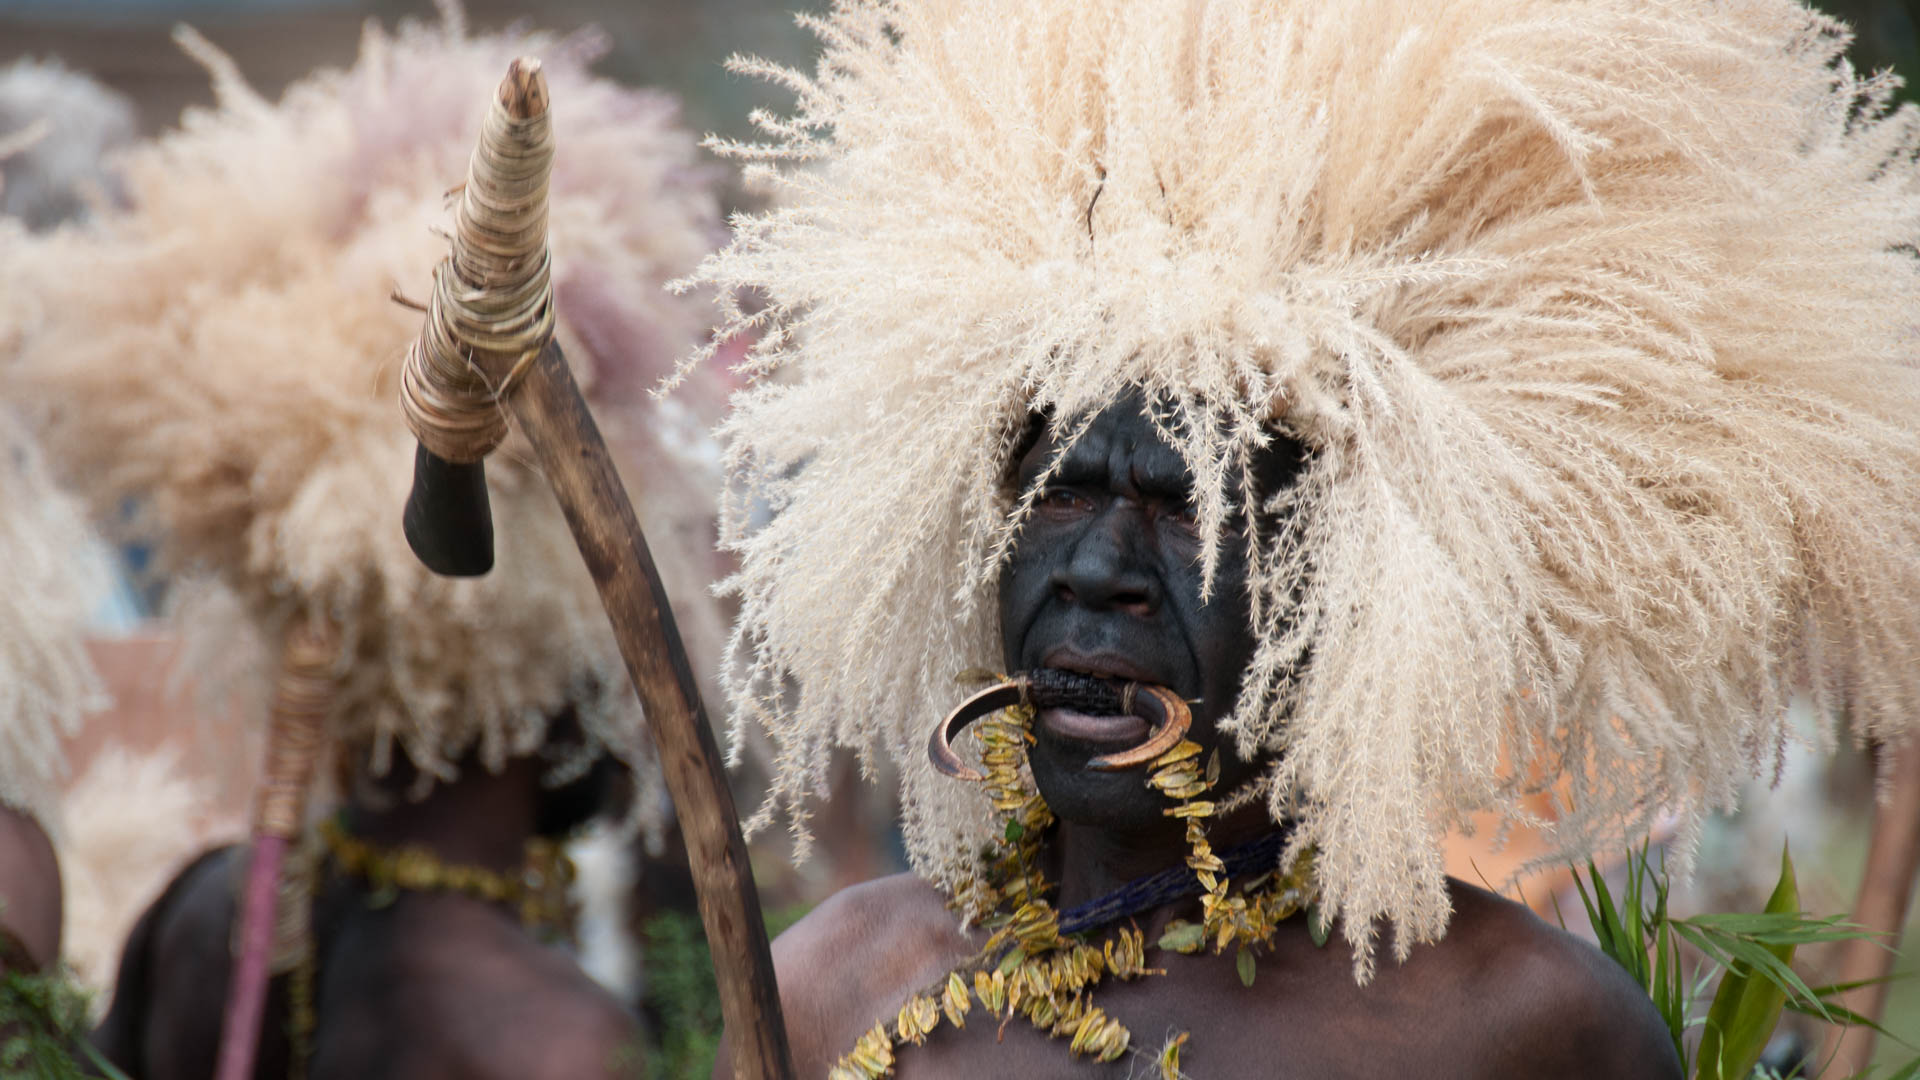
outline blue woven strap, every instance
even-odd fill
[[[1193,870],[1182,864],[1137,879],[1106,895],[1059,913],[1058,930],[1064,936],[1091,931],[1144,911],[1204,892]],[[1285,830],[1276,830],[1220,854],[1227,877],[1274,870],[1288,839]]]

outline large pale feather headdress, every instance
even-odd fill
[[[91,606],[107,597],[107,584],[98,545],[76,500],[56,487],[41,451],[0,392],[0,805],[25,813],[50,832],[65,832],[57,794],[67,778],[63,741],[75,733],[83,714],[105,705],[105,694],[83,642]],[[23,60],[0,69],[0,217],[36,227],[49,225],[78,206],[86,188],[99,186],[102,149],[131,135],[131,109],[125,101],[92,80],[50,62]]]
[[[80,506],[54,485],[38,449],[6,408],[0,407],[0,522],[0,648],[0,805],[25,813],[49,832],[59,832],[58,794],[65,775],[64,738],[74,733],[83,714],[104,705],[104,694],[82,640],[90,605],[106,594],[95,542],[86,527]]]
[[[739,396],[723,435],[741,507],[724,529],[739,556],[735,720],[766,726],[785,770],[767,810],[802,817],[836,744],[899,762],[915,866],[939,883],[964,877],[990,818],[983,794],[933,774],[922,757],[927,726],[953,703],[955,672],[999,661],[994,585],[1021,504],[1005,485],[1009,454],[1036,408],[1072,417],[1139,387],[1170,402],[1165,433],[1192,468],[1211,567],[1233,506],[1257,503],[1281,524],[1252,535],[1255,655],[1229,727],[1243,748],[1275,755],[1266,797],[1317,858],[1320,899],[1369,965],[1377,918],[1393,923],[1396,954],[1443,933],[1449,913],[1437,837],[1479,810],[1526,822],[1525,793],[1553,794],[1551,838],[1565,854],[1622,842],[1668,811],[1694,823],[1778,752],[1786,698],[1801,687],[1860,734],[1892,735],[1920,709],[1920,266],[1915,113],[1889,111],[1890,77],[1860,78],[1842,62],[1845,28],[1791,0],[1341,0],[844,0],[811,24],[825,44],[814,75],[736,60],[795,92],[796,112],[758,117],[769,143],[726,147],[779,187],[781,206],[739,222],[734,242],[692,278],[733,295],[732,327],[764,331],[753,358],[765,380]],[[1246,491],[1238,468],[1276,432],[1306,443],[1310,465],[1287,491]]]
[[[432,576],[408,550],[399,524],[415,451],[396,400],[401,360],[421,317],[389,299],[390,290],[424,300],[445,245],[448,187],[462,178],[488,96],[512,56],[541,53],[554,88],[556,136],[564,148],[552,182],[551,215],[560,332],[592,398],[637,469],[631,486],[695,648],[717,653],[721,620],[709,597],[717,456],[702,431],[722,391],[659,406],[646,393],[705,329],[700,305],[665,294],[660,284],[692,268],[720,235],[712,175],[668,98],[590,77],[598,39],[467,35],[455,15],[438,27],[406,25],[393,37],[370,25],[355,67],[312,75],[271,104],[246,87],[229,60],[190,34],[182,42],[213,71],[219,107],[187,114],[180,129],[130,151],[120,163],[130,205],[82,228],[0,242],[0,344],[55,457],[110,521],[130,501],[137,509],[124,531],[153,543],[167,572],[211,575],[240,602],[198,611],[180,627],[201,658],[216,659],[236,636],[278,641],[289,620],[323,616],[339,627],[341,646],[328,734],[382,770],[397,748],[429,777],[446,778],[469,751],[491,768],[542,746],[549,717],[572,704],[595,745],[635,762],[643,753],[639,709],[595,591],[558,509],[526,453],[501,455],[488,472],[497,525],[496,569],[484,579],[457,581]],[[245,673],[263,692],[272,664],[256,663]]]

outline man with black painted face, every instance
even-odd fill
[[[1469,1077],[1659,1078],[1680,1075],[1668,1034],[1644,993],[1612,961],[1518,905],[1461,881],[1448,882],[1454,914],[1447,937],[1359,987],[1345,947],[1315,944],[1305,917],[1282,922],[1249,987],[1213,955],[1154,954],[1165,975],[1100,988],[1099,1004],[1152,1050],[1175,1031],[1191,1036],[1183,1058],[1193,1075],[1224,1078]],[[998,592],[1008,670],[1050,668],[1168,687],[1194,702],[1189,738],[1220,755],[1219,790],[1233,790],[1257,777],[1263,762],[1243,760],[1216,727],[1236,699],[1252,652],[1244,551],[1228,550],[1205,597],[1189,472],[1133,395],[1100,413],[1049,476],[1014,544]],[[964,928],[939,890],[911,873],[841,891],[774,943],[799,1076],[822,1076],[873,1024],[977,956],[989,934]],[[1029,758],[1034,784],[1059,821],[1042,852],[1063,911],[1180,864],[1189,849],[1165,799],[1145,784],[1146,768],[1093,772],[1089,760],[1140,742],[1147,725],[1134,716],[1090,716],[1064,709],[1039,709]],[[986,1018],[943,1030],[897,1062],[902,1077],[1083,1077],[1090,1071],[1030,1024]],[[1222,851],[1279,828],[1257,801],[1213,822],[1208,834]],[[1292,481],[1303,463],[1300,445],[1280,435],[1256,461],[1256,482],[1267,491]],[[1150,943],[1176,919],[1200,918],[1197,890],[1128,917]],[[1022,490],[1041,480],[1059,449],[1058,426],[1041,424],[1017,466]],[[1123,1059],[1110,1066],[1113,1075],[1139,1075],[1140,1063]],[[715,1077],[733,1075],[724,1056]]]
[[[1912,365],[1920,130],[1839,62],[1847,32],[1794,0],[1648,5],[1632,0],[845,0],[821,18],[817,76],[746,63],[798,93],[794,116],[760,115],[766,144],[728,147],[782,188],[774,210],[737,220],[733,242],[692,279],[731,293],[729,333],[757,335],[752,372],[780,372],[738,396],[726,428],[732,489],[748,501],[723,538],[739,555],[733,719],[764,729],[781,763],[768,806],[803,832],[836,748],[893,762],[914,873],[836,895],[773,947],[803,1076],[1666,1077],[1679,1072],[1674,1040],[1636,986],[1597,951],[1443,870],[1442,836],[1480,821],[1539,826],[1568,859],[1635,844],[1663,813],[1692,823],[1728,803],[1784,737],[1787,695],[1805,683],[1860,732],[1900,733],[1920,702],[1920,370]]]
[[[1253,655],[1244,549],[1229,546],[1208,590],[1201,562],[1202,537],[1190,504],[1192,478],[1177,452],[1160,438],[1138,394],[1103,411],[1053,470],[1014,544],[998,590],[1006,670],[1058,669],[1170,688],[1193,704],[1191,738],[1210,751],[1222,743],[1215,726],[1238,698],[1241,679]],[[1141,771],[1099,772],[1086,767],[1093,757],[1143,741],[1146,722],[1132,716],[1093,717],[1064,709],[1042,709],[1037,717],[1029,760],[1036,782],[1067,832],[1074,820],[1098,823],[1108,830],[1179,839],[1180,823],[1165,817],[1166,800],[1144,784]],[[1278,438],[1260,459],[1255,484],[1271,492],[1293,481],[1301,465],[1301,447],[1290,439]],[[1052,428],[1040,422],[1016,469],[1021,491],[1035,488],[1062,449]],[[1220,790],[1233,790],[1254,777],[1258,766],[1229,751],[1221,756]]]

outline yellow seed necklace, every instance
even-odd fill
[[[1052,888],[1038,870],[1041,842],[1055,818],[1023,775],[1034,712],[1029,706],[1014,706],[978,723],[987,794],[1003,825],[998,839],[981,854],[982,872],[957,887],[949,906],[991,934],[979,954],[950,973],[942,984],[910,998],[891,1023],[878,1021],[830,1071],[828,1080],[873,1080],[891,1073],[900,1044],[921,1045],[942,1020],[960,1028],[976,1002],[1004,1026],[1017,1014],[1051,1037],[1068,1039],[1070,1053],[1110,1063],[1130,1050],[1131,1032],[1091,1000],[1091,991],[1108,977],[1124,981],[1165,972],[1147,966],[1145,937],[1136,927],[1120,927],[1097,946],[1060,933],[1060,915],[1044,895]],[[1217,782],[1217,767],[1201,768],[1199,744],[1184,740],[1153,762],[1148,784],[1176,803],[1165,813],[1186,820],[1187,864],[1201,887],[1202,922],[1173,921],[1155,945],[1189,955],[1211,945],[1217,955],[1237,945],[1236,964],[1243,982],[1253,982],[1255,949],[1269,943],[1279,923],[1311,905],[1311,852],[1302,853],[1284,872],[1268,871],[1231,890],[1226,865],[1208,843],[1204,822],[1216,809],[1205,797]],[[1183,1031],[1167,1041],[1155,1058],[1162,1077],[1179,1077],[1179,1053],[1189,1037]],[[1316,941],[1325,934],[1314,918]]]
[[[525,929],[544,938],[559,939],[569,936],[572,920],[569,890],[576,870],[561,841],[537,837],[526,840],[524,862],[516,872],[499,872],[476,866],[445,863],[428,848],[410,845],[392,849],[378,847],[350,834],[335,817],[320,823],[318,831],[333,866],[344,875],[363,881],[371,890],[370,907],[390,906],[402,891],[449,892],[514,907]],[[313,942],[309,940],[291,972],[289,987],[289,1031],[291,1046],[290,1080],[304,1079],[318,1022],[315,992],[318,971]],[[309,881],[306,890],[309,904],[314,882]]]

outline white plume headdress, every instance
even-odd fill
[[[734,721],[766,726],[784,771],[766,809],[802,818],[836,744],[899,762],[914,864],[941,884],[965,877],[990,819],[982,794],[931,772],[922,755],[927,726],[952,703],[954,673],[1000,659],[993,588],[1020,505],[1005,485],[1009,454],[1035,408],[1073,416],[1139,387],[1173,402],[1166,433],[1192,468],[1210,567],[1232,506],[1257,500],[1283,524],[1251,538],[1255,655],[1229,727],[1244,748],[1272,751],[1271,810],[1318,850],[1317,888],[1369,971],[1376,917],[1392,921],[1396,954],[1443,933],[1449,913],[1437,837],[1481,809],[1528,821],[1523,794],[1554,794],[1553,842],[1568,855],[1624,841],[1665,811],[1695,822],[1781,746],[1786,697],[1802,685],[1862,734],[1891,735],[1920,709],[1920,275],[1915,113],[1890,110],[1891,77],[1859,78],[1841,61],[1845,28],[1791,0],[1434,0],[1077,0],[843,0],[811,24],[825,44],[815,75],[736,60],[794,90],[797,112],[757,117],[768,144],[723,146],[780,188],[780,207],[738,222],[734,242],[691,279],[732,296],[729,330],[758,329],[757,374],[722,431],[739,503],[723,530],[739,556]],[[1237,468],[1278,431],[1305,442],[1310,464],[1287,491],[1242,491]]]
[[[57,793],[67,775],[63,740],[73,735],[83,714],[104,706],[107,698],[82,641],[91,606],[107,596],[108,584],[99,547],[74,499],[56,488],[41,451],[5,402],[0,405],[0,586],[0,803],[34,817],[48,832],[61,832]],[[131,136],[130,104],[98,83],[54,63],[28,59],[0,68],[0,214],[33,227],[47,226],[79,207],[89,186],[99,186],[103,150]]]
[[[74,500],[54,486],[38,449],[7,409],[0,408],[0,551],[5,586],[0,588],[0,804],[29,815],[51,834],[60,831],[57,809],[60,784],[67,778],[63,739],[74,734],[83,715],[104,705],[106,696],[82,641],[90,605],[105,595],[106,585],[95,543]]]

